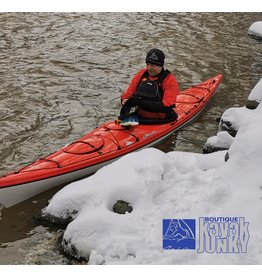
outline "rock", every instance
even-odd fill
[[[45,212],[45,209],[44,209],[40,211],[33,216],[33,222],[38,225],[47,226],[56,229],[65,229],[68,224],[73,221],[76,216],[78,212],[77,210],[72,211],[70,214],[65,215],[65,217],[56,217],[49,214]]]
[[[258,21],[256,22],[255,22],[250,26],[248,30],[248,34],[254,38],[260,40],[262,39],[262,21]]]
[[[229,153],[227,152],[225,156],[225,162],[227,162],[229,158]]]
[[[251,109],[256,109],[259,104],[260,103],[254,100],[247,100],[246,104],[246,108]]]
[[[116,213],[121,214],[125,214],[126,212],[131,213],[133,210],[132,206],[127,202],[123,200],[118,200],[113,206],[113,211]]]
[[[219,127],[221,131],[225,131],[229,133],[232,137],[235,137],[238,130],[239,129],[237,129],[233,126],[231,122],[228,121],[224,121],[222,118],[219,125]]]
[[[228,150],[228,148],[224,147],[218,147],[210,145],[209,146],[205,145],[204,145],[203,149],[203,153],[206,154],[207,154],[219,151]]]
[[[218,151],[228,150],[233,142],[234,140],[234,138],[226,131],[219,131],[216,136],[209,137],[205,144],[203,148],[203,153],[210,153]]]

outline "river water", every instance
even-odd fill
[[[179,83],[181,90],[220,73],[224,76],[218,92],[203,115],[196,122],[180,131],[176,137],[172,137],[157,148],[165,151],[176,150],[200,152],[207,138],[216,134],[217,130],[216,118],[226,109],[233,106],[243,106],[249,93],[262,75],[262,43],[247,36],[247,30],[252,23],[262,19],[262,13],[1,13],[0,19],[0,175],[12,171],[48,154],[77,139],[104,122],[116,118],[120,109],[119,96],[126,89],[131,77],[144,65],[146,52],[151,48],[156,47],[163,49],[166,55],[166,68],[174,73]],[[56,264],[79,263],[66,257],[59,251],[58,238],[61,233],[33,223],[32,218],[47,202],[58,189],[54,189],[7,209],[0,208],[0,264]]]

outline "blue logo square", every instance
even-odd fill
[[[196,249],[196,223],[195,219],[163,219],[163,237],[162,235],[163,241],[163,249],[178,249],[176,250],[185,249],[183,250],[190,249]]]

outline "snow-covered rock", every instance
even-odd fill
[[[248,97],[248,100],[246,104],[246,107],[252,109],[256,108],[261,101],[262,97],[262,80],[261,78],[252,90]]]
[[[254,36],[255,38],[259,38],[262,39],[262,21],[259,21],[255,22],[250,26],[248,30],[248,34]]]

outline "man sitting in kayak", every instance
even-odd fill
[[[163,51],[154,48],[147,53],[146,60],[147,67],[139,71],[133,78],[128,88],[121,97],[122,108],[119,117],[121,125],[137,125],[138,123],[147,124],[154,124],[168,122],[175,120],[178,117],[174,110],[177,95],[179,90],[177,81],[171,72],[163,68],[165,56]],[[136,107],[136,111],[130,114],[131,107]]]

